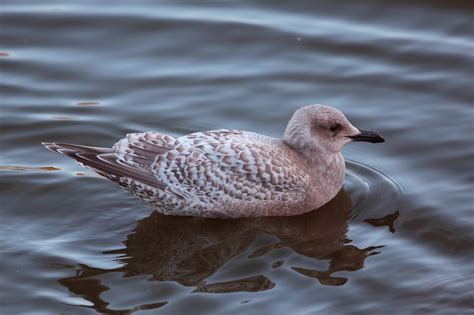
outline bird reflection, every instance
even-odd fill
[[[272,289],[275,285],[266,275],[257,275],[225,282],[207,283],[206,279],[215,273],[228,261],[247,250],[259,235],[268,234],[276,237],[278,241],[269,243],[258,248],[249,255],[248,259],[262,256],[284,247],[289,248],[299,255],[319,260],[328,260],[327,270],[309,269],[291,265],[291,269],[302,275],[317,279],[322,285],[343,285],[348,279],[331,275],[338,271],[353,271],[363,268],[365,258],[376,253],[374,247],[360,249],[350,243],[346,236],[351,210],[351,201],[342,189],[335,198],[324,206],[316,210],[302,215],[289,217],[245,218],[228,220],[165,216],[155,212],[148,217],[138,222],[136,229],[128,236],[123,249],[104,253],[118,255],[118,260],[124,264],[120,268],[110,270],[91,268],[81,264],[80,271],[74,276],[58,281],[72,292],[82,296],[91,302],[96,310],[111,312],[107,307],[108,303],[101,299],[101,293],[110,289],[101,283],[97,276],[111,272],[121,272],[124,277],[143,275],[151,275],[151,280],[162,281],[174,281],[184,286],[195,287],[195,292],[225,293],[243,291],[254,292]],[[139,306],[140,309],[162,307],[163,303]],[[283,265],[281,260],[277,266]]]

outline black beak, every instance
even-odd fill
[[[354,140],[352,141],[359,141],[375,143],[381,143],[385,142],[385,140],[383,136],[373,131],[368,131],[360,129],[359,128],[360,133],[356,135],[348,137]]]

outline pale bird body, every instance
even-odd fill
[[[80,163],[129,190],[160,213],[171,215],[185,215],[205,217],[247,217],[292,215],[301,214],[319,207],[331,200],[343,186],[344,181],[345,165],[341,150],[344,144],[353,140],[376,142],[382,142],[383,138],[376,133],[363,131],[353,127],[341,112],[333,108],[321,105],[309,105],[296,111],[289,123],[282,140],[251,132],[225,129],[194,133],[177,138],[156,132],[150,132],[129,134],[111,148],[100,148],[58,143],[44,143],[48,149],[70,156]]]

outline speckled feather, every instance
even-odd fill
[[[158,184],[161,188],[157,188],[142,184],[139,179],[124,177],[120,179],[122,185],[127,187],[155,209],[166,214],[193,215],[216,217],[231,217],[264,215],[276,206],[288,208],[288,212],[292,212],[298,201],[304,198],[304,188],[308,181],[308,175],[297,168],[291,161],[292,154],[287,146],[279,140],[249,132],[234,130],[216,130],[195,133],[176,139],[166,135],[149,132],[129,135],[114,146],[118,160],[138,168],[147,169],[155,175]]]

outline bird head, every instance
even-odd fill
[[[335,153],[340,152],[343,146],[352,141],[362,141],[374,143],[385,142],[384,138],[378,133],[357,128],[352,125],[341,111],[329,106],[321,105],[308,105],[297,110],[294,114],[289,122],[284,135],[284,141],[290,146],[296,150],[303,153],[311,154],[323,151],[331,153]]]

